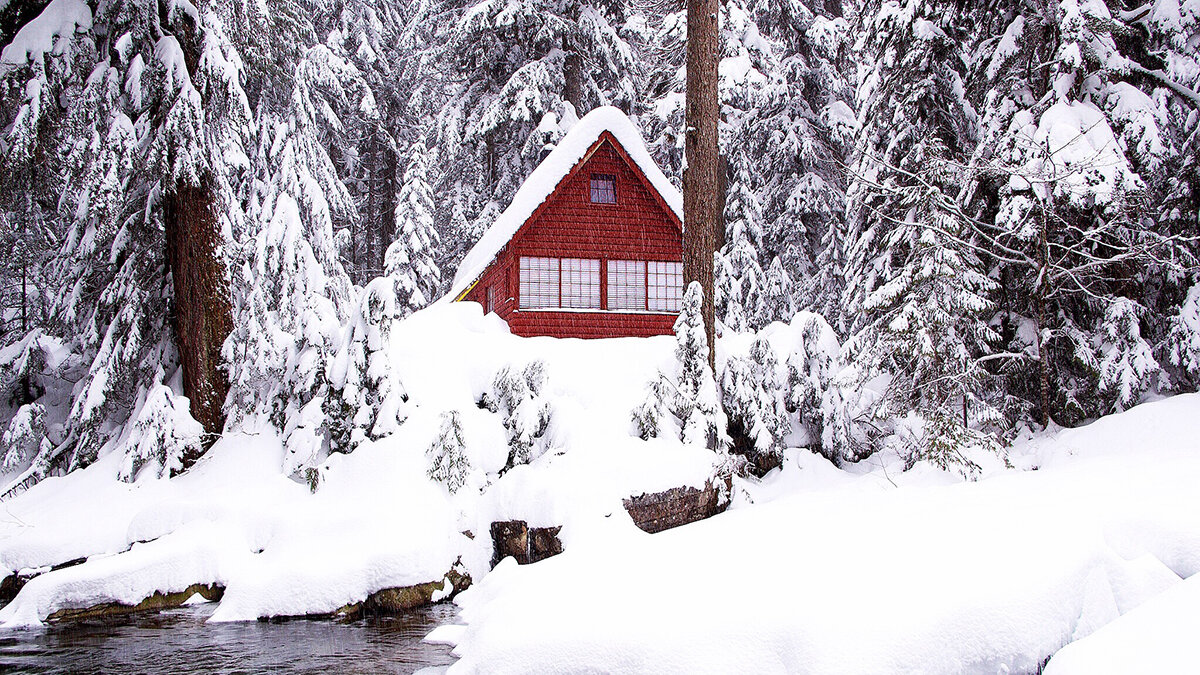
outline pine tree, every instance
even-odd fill
[[[465,445],[459,411],[453,410],[442,413],[440,427],[437,436],[426,451],[426,457],[429,464],[428,473],[429,478],[446,486],[450,493],[454,494],[465,485],[472,468],[471,462],[465,453]]]
[[[409,150],[408,161],[396,209],[397,238],[387,249],[386,274],[393,281],[401,312],[406,314],[424,307],[435,299],[441,284],[441,273],[436,261],[440,238],[434,227],[434,201],[432,191],[427,181],[428,155],[423,139],[418,139]]]
[[[399,308],[391,284],[385,279],[375,279],[364,288],[341,347],[329,367],[329,381],[333,390],[326,411],[331,427],[330,450],[349,453],[366,439],[377,440],[392,434],[406,418],[404,407],[408,397],[391,364],[390,338],[392,326],[399,317]]]
[[[1104,340],[1099,350],[1099,392],[1108,402],[1111,411],[1120,412],[1138,403],[1142,394],[1153,389],[1163,374],[1161,366],[1154,357],[1152,348],[1141,336],[1140,327],[1139,308],[1128,298],[1115,298],[1106,312],[1102,329]]]
[[[544,363],[540,361],[531,361],[521,371],[507,365],[496,374],[490,391],[485,395],[483,403],[490,411],[501,415],[507,434],[510,451],[504,470],[508,470],[518,465],[528,464],[542,454],[550,440],[547,436],[553,413],[550,403],[545,396],[546,373]]]
[[[725,446],[724,417],[720,407],[714,375],[708,361],[709,349],[701,312],[702,294],[699,283],[694,282],[689,284],[684,294],[680,315],[675,324],[676,346],[675,352],[678,368],[672,412],[679,421],[681,428],[681,440],[713,449]]]
[[[740,428],[741,433],[752,443],[748,453],[760,474],[780,464],[786,436],[791,432],[791,420],[786,405],[786,394],[775,352],[765,338],[759,337],[753,342],[748,356],[730,358],[722,374],[721,390],[723,403],[732,425]]]
[[[1171,326],[1165,343],[1166,361],[1178,370],[1180,379],[1190,384],[1193,388],[1200,385],[1200,284],[1192,286],[1177,313],[1171,320]]]
[[[502,3],[485,0],[467,5],[436,35],[439,65],[428,74],[444,83],[437,118],[442,181],[436,191],[447,197],[439,203],[437,222],[446,242],[460,243],[451,236],[450,225],[461,218],[471,225],[458,224],[458,235],[473,235],[490,225],[541,157],[541,144],[527,142],[546,113],[553,112],[562,118],[568,103],[579,116],[597,106],[610,104],[632,111],[636,97],[633,73],[636,67],[631,49],[619,30],[626,10],[620,3],[581,4],[526,0]],[[439,264],[443,269],[455,265],[476,238],[470,238],[446,252]]]
[[[727,328],[735,331],[756,330],[766,321],[774,317],[764,298],[765,277],[758,258],[763,247],[762,234],[761,209],[751,189],[749,175],[745,166],[747,162],[743,156],[725,204],[725,221],[726,233],[725,244],[716,256],[715,287],[717,313]]]

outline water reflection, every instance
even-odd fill
[[[205,624],[216,605],[199,605],[153,614],[142,614],[108,622],[88,622],[23,631],[0,631],[0,673],[130,673],[173,674],[212,673],[225,675],[263,673],[320,673],[327,675],[346,673],[409,673],[428,666],[446,666],[453,661],[446,646],[424,644],[419,640],[437,625],[452,621],[456,609],[450,603],[417,610],[402,616],[374,618],[345,623],[301,619],[274,624],[261,622]]]

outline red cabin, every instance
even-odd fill
[[[677,316],[682,292],[682,198],[650,157],[640,135],[623,112],[604,106],[583,117],[526,180],[506,209],[463,260],[450,291],[453,299],[478,302],[507,321],[514,335],[592,338],[670,334]]]

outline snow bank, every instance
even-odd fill
[[[597,523],[623,516],[623,498],[680,486],[703,486],[719,458],[706,449],[662,441],[646,442],[631,436],[631,411],[644,397],[647,383],[673,362],[674,339],[562,340],[512,337],[504,323],[474,303],[446,303],[413,315],[392,329],[387,362],[410,396],[405,420],[391,436],[361,445],[350,455],[334,454],[319,468],[317,492],[283,475],[284,450],[274,433],[226,435],[190,471],[169,481],[146,475],[132,484],[118,480],[120,457],[114,453],[81,471],[46,480],[4,504],[0,525],[0,574],[87,557],[86,563],[40,576],[0,613],[0,624],[14,626],[38,622],[57,609],[111,602],[136,602],[156,591],[179,592],[192,583],[216,583],[227,588],[212,621],[247,620],[268,616],[330,613],[380,590],[439,581],[459,560],[476,580],[486,574],[492,553],[488,527],[495,520],[522,519],[534,526],[563,526],[561,537],[568,546],[590,539]],[[545,363],[547,398],[553,408],[543,455],[501,474],[510,453],[502,416],[478,405],[502,367],[522,368],[533,360]],[[458,411],[472,475],[456,495],[428,478],[428,449],[447,411]]]
[[[1039,438],[1013,450],[1016,457],[1038,459],[1038,471],[1000,472],[976,483],[929,485],[923,476],[850,475],[803,451],[789,451],[790,469],[769,476],[761,487],[746,487],[754,504],[681,529],[647,537],[619,518],[609,519],[606,546],[568,549],[563,555],[528,567],[502,566],[458,599],[466,625],[437,631],[430,638],[452,642],[461,658],[450,672],[1003,672],[1031,672],[1065,644],[1085,636],[1200,570],[1200,415],[1200,395],[1187,395],[1148,404],[1081,429]],[[808,491],[779,490],[772,482],[803,483],[803,473],[813,474]]]
[[[494,259],[496,255],[511,239],[534,211],[551,195],[558,184],[583,157],[590,146],[606,131],[611,132],[632,160],[640,169],[682,224],[683,220],[682,197],[650,156],[640,133],[627,116],[614,106],[602,106],[591,111],[578,121],[522,184],[509,205],[464,258],[457,271],[447,298],[455,299],[470,286]]]
[[[1200,574],[1171,588],[1083,639],[1065,647],[1052,658],[1044,671],[1045,675],[1100,675],[1142,672],[1163,674],[1193,672],[1200,661],[1200,645],[1195,638],[1200,632]]]

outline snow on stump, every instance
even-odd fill
[[[560,526],[553,527],[529,528],[526,521],[518,520],[492,522],[491,529],[494,551],[492,561],[492,568],[506,557],[512,557],[520,564],[527,564],[539,561],[561,553],[563,549],[559,538]]]
[[[651,534],[708,518],[724,511],[728,506],[732,485],[730,477],[709,479],[701,490],[693,487],[677,487],[662,492],[645,494],[624,499],[624,506],[634,523],[642,530]]]

